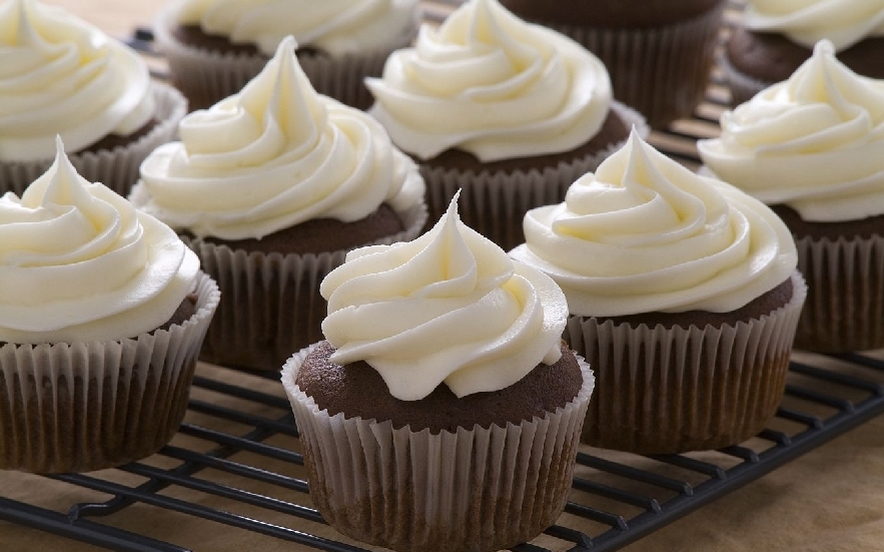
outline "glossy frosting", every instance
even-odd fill
[[[421,159],[431,158],[450,148],[464,150],[485,161],[569,151],[586,142],[597,133],[607,115],[611,99],[611,85],[605,66],[595,56],[567,37],[540,26],[528,24],[511,14],[495,0],[470,0],[452,13],[438,29],[423,26],[414,47],[395,51],[387,61],[382,78],[365,81],[377,100],[370,112],[381,121],[399,147]]]
[[[586,174],[569,187],[565,202],[528,211],[524,221],[526,243],[515,248],[510,255],[547,273],[563,288],[572,314],[583,316],[618,316],[650,312],[678,312],[696,310],[727,312],[737,309],[786,280],[798,265],[795,245],[787,228],[767,206],[724,182],[699,176],[650,147],[634,131],[625,146],[601,164],[596,172]]]
[[[884,0],[749,0],[743,16],[743,24],[748,28],[756,31],[782,33],[797,43],[811,49],[820,39],[830,39],[838,50],[847,48],[867,37],[884,35]]]
[[[421,400],[443,382],[458,396],[501,389],[515,383],[541,362],[552,364],[560,358],[560,342],[567,316],[566,299],[552,280],[532,268],[514,262],[497,246],[461,222],[456,212],[456,196],[445,214],[429,232],[410,242],[367,247],[351,251],[345,263],[325,277],[319,290],[329,303],[328,314],[322,326],[326,338],[337,350],[331,359],[342,366],[363,359],[379,372],[393,396],[402,400]]]
[[[55,161],[46,173],[31,184],[20,198],[9,191],[0,200],[0,342],[27,343],[46,343],[120,339],[151,331],[167,322],[192,288],[199,268],[199,261],[170,228],[148,215],[137,211],[124,199],[101,184],[90,183],[78,175],[65,155],[60,140]]]
[[[267,55],[272,55],[283,38],[292,34],[300,45],[313,47],[333,55],[355,53],[389,44],[391,36],[398,36],[414,27],[420,14],[417,0],[184,0],[178,13],[178,23],[184,25],[199,25],[205,33],[227,36],[234,43],[251,43]]]
[[[285,38],[263,71],[238,94],[223,100],[211,108],[188,115],[180,124],[181,141],[167,144],[154,151],[141,166],[141,179],[130,199],[176,229],[187,229],[198,236],[212,236],[227,240],[258,238],[315,218],[332,218],[347,222],[363,219],[385,201],[399,212],[423,200],[424,184],[413,161],[395,148],[381,125],[365,113],[316,93],[298,64],[292,37]]]
[[[855,220],[884,213],[884,82],[857,75],[837,60],[831,43],[822,40],[815,48],[813,56],[786,81],[767,88],[749,101],[721,116],[721,138],[699,141],[698,148],[703,162],[719,177],[769,204],[787,204],[797,211],[804,220],[821,222]]]
[[[52,159],[55,153],[55,137],[60,135],[70,151],[78,152],[110,134],[128,135],[142,127],[154,114],[154,101],[149,89],[150,79],[146,64],[137,54],[119,41],[109,38],[103,32],[59,8],[40,4],[33,0],[13,0],[0,4],[0,161],[28,161]]]

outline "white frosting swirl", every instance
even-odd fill
[[[722,181],[700,177],[652,148],[634,132],[625,146],[601,164],[596,173],[588,173],[571,185],[563,203],[530,210],[523,223],[527,242],[510,251],[510,255],[547,273],[563,288],[572,314],[583,316],[619,316],[650,312],[679,312],[693,310],[724,312],[735,310],[785,281],[797,266],[796,248],[787,227],[767,206]]]
[[[255,44],[265,55],[271,56],[286,36],[293,35],[299,44],[313,47],[335,56],[361,52],[367,49],[379,48],[390,43],[391,39],[413,31],[420,17],[419,0],[184,0],[177,14],[178,23],[184,25],[199,25],[205,33],[228,37],[231,42]]]
[[[52,159],[55,151],[55,137],[60,135],[70,150],[76,152],[111,134],[128,135],[139,129],[154,115],[154,101],[149,89],[150,79],[146,64],[135,52],[120,42],[106,36],[103,32],[57,7],[42,5],[33,0],[12,0],[0,5],[0,161],[30,161]]]
[[[721,116],[721,134],[719,138],[698,141],[698,149],[703,161],[717,176],[769,204],[785,204],[795,209],[804,220],[822,222],[856,220],[884,213],[884,82],[857,75],[837,60],[831,43],[822,40],[815,48],[813,56],[786,81],[767,88],[747,102]]]
[[[782,33],[794,42],[811,49],[819,40],[830,39],[838,50],[846,49],[867,37],[884,35],[884,0],[749,0],[743,15],[743,24],[753,31]]]
[[[47,172],[28,187],[20,199],[10,191],[0,199],[0,340],[15,343],[49,343],[123,339],[151,331],[167,322],[192,288],[199,269],[199,261],[170,228],[148,215],[137,211],[123,198],[101,184],[92,184],[79,176],[65,155],[59,139],[56,160]]]
[[[385,201],[400,213],[423,200],[424,184],[413,161],[395,148],[381,125],[365,113],[316,93],[296,60],[294,39],[287,37],[262,72],[239,92],[207,110],[191,113],[180,124],[181,141],[167,144],[154,151],[141,165],[141,180],[131,195],[132,201],[176,229],[186,228],[198,236],[212,236],[227,240],[257,238],[317,218],[333,218],[346,222],[363,219]]]
[[[329,300],[328,315],[322,326],[326,338],[337,350],[331,359],[342,366],[363,359],[379,372],[393,396],[402,400],[420,400],[444,382],[456,396],[502,389],[520,380],[540,362],[551,364],[561,358],[560,342],[567,316],[567,304],[559,288],[547,276],[527,266],[512,262],[500,248],[462,223],[456,214],[456,196],[444,216],[429,232],[411,242],[366,247],[350,252],[345,263],[330,273],[321,284],[320,293]]]
[[[483,161],[565,152],[584,144],[598,132],[607,116],[611,98],[611,86],[607,71],[599,59],[571,39],[543,27],[526,23],[510,13],[495,0],[470,0],[449,16],[439,29],[422,26],[415,47],[396,51],[388,59],[381,79],[368,78],[365,82],[377,100],[370,112],[383,123],[398,146],[421,159],[431,158],[450,148],[468,151]]]

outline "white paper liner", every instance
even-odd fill
[[[601,59],[608,71],[611,79],[615,98],[641,112],[652,128],[664,128],[673,120],[689,117],[704,97],[714,59],[714,53],[723,11],[727,2],[721,0],[715,7],[692,19],[663,26],[647,28],[598,28],[564,24],[546,24],[579,42]]]
[[[799,316],[807,294],[807,287],[800,272],[792,273],[793,296],[786,305],[757,319],[719,327],[674,327],[620,324],[607,320],[600,325],[596,318],[571,315],[564,339],[595,368],[597,391],[588,413],[581,440],[590,445],[645,454],[665,454],[719,448],[738,443],[756,434],[775,413],[783,394],[788,364]]]
[[[246,83],[259,74],[269,60],[268,56],[216,52],[187,45],[177,41],[170,31],[176,26],[175,18],[176,4],[171,4],[161,12],[154,29],[157,48],[167,59],[172,81],[190,100],[191,109],[206,108],[231,95],[240,91]],[[323,54],[298,56],[298,61],[317,92],[330,96],[346,104],[366,110],[373,102],[373,97],[363,83],[366,76],[380,76],[387,58],[393,51],[410,45],[417,33],[420,18],[415,18],[414,25],[397,35],[391,35],[387,45],[357,53],[335,57]]]
[[[730,62],[726,53],[722,53],[717,60],[718,64],[722,70],[731,92],[731,106],[737,106],[748,101],[758,93],[775,83],[761,80],[745,74],[736,69]]]
[[[215,364],[277,371],[292,354],[309,344],[322,339],[321,324],[327,313],[327,303],[319,293],[319,284],[329,272],[344,262],[346,250],[304,255],[238,251],[204,240],[183,238],[200,258],[203,269],[217,280],[224,298],[212,323],[203,346],[202,359]],[[418,236],[427,218],[426,204],[420,203],[399,214],[406,230],[375,242],[381,245],[411,240]]]
[[[138,179],[140,165],[150,152],[160,145],[173,140],[177,134],[178,124],[187,111],[187,101],[176,89],[162,83],[153,82],[150,87],[156,103],[155,118],[157,122],[149,133],[135,141],[113,149],[94,152],[70,153],[69,159],[79,174],[90,182],[101,182],[125,198]],[[29,184],[45,173],[52,163],[53,159],[31,162],[0,162],[0,195],[10,190],[20,197]]]
[[[0,347],[0,468],[45,473],[89,471],[115,466],[151,455],[167,443],[176,432],[184,416],[190,386],[200,347],[220,297],[217,285],[207,274],[200,273],[195,290],[197,296],[196,313],[182,324],[123,340],[31,345],[6,344]]]
[[[429,212],[428,226],[432,226],[443,214],[457,191],[461,190],[458,209],[461,220],[466,224],[508,251],[525,241],[522,226],[524,215],[533,208],[562,202],[570,185],[581,176],[596,169],[601,162],[623,146],[627,142],[625,138],[619,142],[611,144],[598,153],[577,159],[570,163],[563,163],[526,172],[518,170],[509,173],[502,171],[483,171],[479,173],[439,167],[419,166],[426,183]],[[610,107],[622,118],[628,129],[634,126],[641,138],[647,138],[650,130],[642,115],[633,109],[615,101]]]
[[[588,364],[578,357],[585,382],[573,401],[551,414],[515,425],[465,428],[433,434],[427,429],[416,433],[407,428],[393,429],[392,423],[330,415],[295,385],[296,374],[313,345],[295,354],[282,369],[282,380],[296,418],[308,473],[312,500],[324,517],[335,529],[355,539],[405,552],[448,550],[480,552],[507,548],[530,540],[557,520],[564,507],[570,488],[580,431],[595,382]]]

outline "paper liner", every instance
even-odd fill
[[[253,55],[217,52],[195,47],[180,42],[170,33],[175,25],[175,4],[161,12],[154,29],[157,48],[167,59],[173,84],[184,93],[190,102],[191,109],[208,108],[223,99],[240,91],[246,83],[259,74],[269,60],[268,56],[261,54]],[[324,54],[298,54],[298,61],[317,92],[330,96],[346,104],[365,110],[374,102],[373,97],[363,83],[366,76],[380,76],[387,58],[393,51],[410,45],[417,32],[420,20],[416,18],[413,26],[400,34],[391,36],[390,41],[386,46],[336,57]]]
[[[171,440],[183,419],[194,369],[202,341],[219,300],[218,288],[210,277],[201,272],[195,291],[197,295],[197,312],[182,324],[118,341],[29,345],[6,344],[0,347],[0,468],[46,473],[91,471],[116,466],[151,455]]]
[[[727,2],[720,1],[715,7],[692,19],[668,25],[648,28],[597,28],[563,24],[544,24],[575,39],[602,60],[610,74],[615,98],[641,112],[652,128],[664,128],[673,120],[689,117],[704,97],[714,59],[714,53],[723,11]]]
[[[155,148],[175,138],[179,122],[187,112],[187,101],[179,92],[170,86],[161,83],[153,82],[151,86],[156,104],[155,118],[157,122],[149,133],[134,141],[110,150],[69,154],[69,159],[79,174],[90,182],[101,182],[125,198],[139,177],[139,169],[142,162]],[[10,190],[20,197],[29,184],[45,173],[55,159],[32,162],[0,162],[0,195]]]
[[[748,101],[758,93],[775,83],[761,80],[750,76],[737,70],[730,62],[726,54],[722,53],[718,58],[718,63],[722,70],[731,92],[731,106],[737,106]]]
[[[497,171],[493,172],[483,171],[478,174],[472,171],[462,171],[453,168],[420,166],[421,173],[426,183],[429,213],[428,226],[432,226],[443,215],[456,192],[461,189],[458,208],[460,218],[466,224],[508,251],[525,241],[522,225],[524,215],[533,208],[563,202],[568,188],[573,182],[586,173],[595,170],[601,162],[623,146],[626,141],[625,137],[622,141],[612,144],[597,153],[570,162],[528,171],[516,170],[511,172]],[[612,102],[612,108],[623,120],[628,128],[635,127],[640,136],[646,138],[651,132],[640,113],[618,102]]]
[[[759,318],[720,327],[672,327],[622,324],[616,325],[610,319],[601,324],[593,317],[571,316],[565,334],[565,340],[593,366],[597,381],[596,397],[590,406],[582,436],[583,442],[595,446],[644,454],[665,454],[719,448],[739,443],[758,433],[775,413],[783,394],[793,340],[807,289],[801,274],[797,271],[792,274],[793,296],[785,306]]]
[[[202,268],[217,280],[224,298],[210,327],[203,346],[202,359],[216,364],[266,370],[278,370],[291,355],[309,344],[323,339],[321,324],[326,315],[327,303],[319,293],[319,286],[323,278],[332,270],[343,263],[347,250],[302,255],[243,251],[199,239],[193,240],[183,238],[200,257]],[[391,243],[411,240],[418,236],[426,220],[426,206],[422,203],[400,214],[406,230],[374,243]]]
[[[874,349],[884,347],[884,236],[874,235],[868,238],[836,239],[804,237],[796,240],[799,260],[798,266],[807,280],[809,295],[799,323],[794,347],[814,351],[831,353]]]
[[[312,346],[294,355],[283,368],[282,379],[296,418],[308,473],[311,499],[329,524],[340,532],[358,540],[404,552],[426,552],[444,550],[487,552],[527,542],[556,521],[564,507],[570,488],[580,432],[594,384],[592,372],[582,358],[578,357],[585,382],[573,401],[548,415],[515,425],[465,428],[433,434],[427,429],[416,433],[406,428],[394,429],[390,421],[365,420],[359,417],[331,416],[295,385],[298,370]]]

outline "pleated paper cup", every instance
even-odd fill
[[[480,552],[495,551],[528,541],[554,523],[563,510],[570,488],[581,427],[593,388],[593,375],[587,364],[579,358],[584,380],[580,391],[570,403],[541,418],[498,426],[465,428],[433,434],[427,429],[415,433],[408,428],[394,429],[391,422],[339,415],[330,416],[296,385],[297,372],[312,346],[293,356],[283,368],[282,379],[298,424],[313,502],[331,526],[351,538],[403,552],[426,552],[448,550]]]
[[[249,252],[202,239],[181,238],[198,254],[203,269],[217,280],[224,298],[210,327],[203,348],[202,359],[219,365],[277,371],[293,353],[312,343],[322,339],[321,324],[327,313],[327,303],[319,293],[319,286],[325,276],[344,261],[347,249],[315,254],[292,254]],[[426,206],[422,203],[399,214],[406,230],[375,242],[381,244],[409,241],[418,236],[427,218]]]
[[[729,60],[726,54],[723,54],[718,57],[718,62],[723,72],[732,96],[731,105],[735,107],[750,100],[757,94],[766,88],[776,83],[769,82],[758,79],[743,73],[734,67]]]
[[[5,344],[0,349],[0,469],[13,469],[38,473],[81,472],[113,467],[150,456],[171,440],[182,421],[201,344],[219,300],[218,288],[211,278],[201,272],[194,292],[197,296],[195,315],[183,323],[128,339],[114,341],[28,345]]]
[[[174,139],[177,133],[178,124],[187,111],[187,101],[177,90],[165,84],[154,82],[150,87],[156,103],[155,118],[157,122],[147,134],[129,143],[110,150],[91,152],[70,153],[68,157],[78,173],[90,182],[101,182],[125,198],[139,177],[139,169],[142,162],[155,148]],[[44,174],[53,162],[54,158],[31,162],[0,162],[0,195],[10,190],[20,197],[29,184]]]
[[[521,170],[507,171],[463,171],[455,168],[433,167],[423,164],[419,167],[426,183],[429,216],[428,225],[432,225],[441,218],[456,193],[460,190],[458,212],[463,222],[507,251],[525,242],[522,224],[525,213],[534,208],[562,202],[570,185],[585,173],[593,171],[607,158],[623,146],[627,142],[625,138],[619,142],[611,144],[599,152],[555,166],[542,167],[528,171]],[[612,102],[612,108],[624,122],[627,128],[635,127],[638,133],[645,139],[651,131],[640,113],[618,102]]]
[[[787,304],[759,318],[715,327],[673,327],[621,324],[608,320],[603,323],[592,317],[571,316],[565,332],[566,341],[594,367],[597,381],[596,398],[591,402],[582,436],[582,441],[593,446],[645,454],[666,454],[719,448],[739,443],[757,434],[774,415],[784,393],[786,375],[796,329],[808,289],[798,271],[792,274],[793,296]]]
[[[171,33],[175,26],[176,5],[172,4],[160,14],[155,27],[155,38],[158,50],[166,57],[173,84],[184,93],[190,102],[191,109],[208,108],[223,99],[240,91],[249,81],[260,73],[270,58],[262,54],[224,53],[195,47],[178,41]],[[413,26],[398,34],[390,35],[387,45],[341,56],[332,56],[322,53],[306,53],[298,55],[298,62],[318,93],[330,96],[348,105],[362,109],[368,108],[373,102],[373,98],[363,82],[366,76],[380,77],[386,60],[393,51],[410,45],[417,33],[420,18],[415,18]]]

